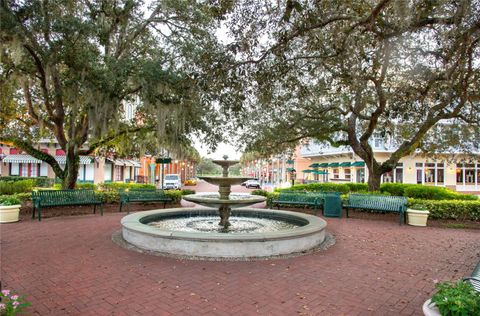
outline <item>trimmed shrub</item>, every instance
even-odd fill
[[[112,182],[110,183],[103,183],[98,185],[98,189],[100,190],[107,191],[116,191],[126,189],[156,189],[155,185],[151,184],[131,183],[116,182]]]
[[[380,187],[380,192],[387,192],[394,196],[404,196],[404,191],[405,189],[408,185],[400,183],[382,183]]]
[[[15,181],[0,181],[0,195],[12,195],[17,193],[30,192],[31,192],[34,185],[34,181],[30,179],[26,179],[24,178],[23,180]]]
[[[113,190],[108,190],[110,191],[96,191],[95,194],[99,196],[105,203],[119,203],[120,199],[120,196],[118,190],[117,191]]]
[[[182,195],[189,195],[194,194],[197,192],[194,190],[186,189],[182,189],[181,192]]]
[[[335,192],[340,192],[344,194],[351,192],[368,191],[368,185],[363,183],[344,183],[340,184],[336,183],[312,183],[308,184],[298,184],[286,189],[278,189],[275,191],[312,191]]]
[[[25,192],[23,193],[19,193],[11,195],[0,195],[0,200],[3,199],[10,198],[12,197],[17,199],[21,201],[22,203],[26,201],[30,201],[31,199],[31,193],[29,192]]]
[[[455,200],[432,200],[412,199],[408,199],[408,205],[411,206],[415,204],[420,204],[425,205],[430,212],[430,218],[435,219],[444,219],[467,220],[480,221],[480,200],[475,201]]]
[[[268,192],[264,190],[258,189],[256,190],[251,191],[251,195],[256,195],[263,196],[267,197],[268,196]]]
[[[17,176],[2,176],[4,177],[0,177],[0,182],[7,181],[12,181],[14,182],[28,180],[33,180],[34,182],[33,186],[36,187],[50,187],[54,184],[55,180],[50,178],[44,177],[37,177],[29,178]]]
[[[90,183],[84,182],[86,183],[77,183],[75,188],[78,189],[89,189],[96,190],[96,185],[94,183]]]
[[[381,185],[380,190],[382,192],[388,192],[392,195],[399,196],[405,196],[411,198],[421,199],[436,200],[479,200],[475,195],[462,194],[449,189],[443,187],[427,186],[419,184],[409,184],[389,183],[385,183]]]
[[[17,205],[21,204],[21,201],[13,195],[6,195],[8,196],[4,196],[0,197],[0,206],[8,206]]]
[[[178,190],[165,190],[165,194],[166,196],[171,198],[172,199],[172,203],[178,203],[181,201],[182,197],[182,191]]]

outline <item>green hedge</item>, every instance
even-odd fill
[[[263,196],[267,197],[268,196],[268,192],[264,190],[258,189],[251,191],[251,195],[256,195]]]
[[[98,185],[98,189],[100,190],[109,191],[117,191],[121,189],[145,189],[149,188],[150,189],[154,189],[155,185],[151,184],[131,183],[116,182],[113,182],[109,183],[103,183]]]
[[[418,184],[409,184],[389,183],[385,183],[381,185],[380,190],[382,192],[388,192],[392,195],[399,196],[405,196],[411,198],[421,199],[436,200],[478,200],[478,197],[474,195],[462,194],[449,189],[443,187],[439,187],[429,186]]]
[[[381,185],[379,192],[368,192],[368,185],[363,183],[344,183],[340,184],[334,183],[312,183],[308,184],[300,184],[284,189],[277,189],[274,191],[283,191],[287,190],[300,191],[335,191],[344,194],[352,193],[353,192],[358,193],[377,194],[397,196],[405,196],[411,198],[434,200],[478,200],[478,197],[474,195],[462,194],[443,187],[437,187],[415,184],[385,183]]]
[[[291,191],[321,191],[328,192],[326,191],[336,192],[340,192],[345,194],[350,192],[367,191],[368,189],[368,185],[363,183],[344,183],[340,184],[334,183],[312,183],[308,184],[298,184],[286,189],[278,189],[275,191],[286,191],[284,190]]]
[[[455,200],[435,200],[413,199],[408,199],[408,205],[410,206],[416,204],[420,204],[425,205],[430,212],[429,218],[434,219],[446,219],[463,220],[467,220],[480,221],[480,200],[475,201]]]
[[[28,180],[33,180],[34,182],[33,186],[36,187],[52,187],[55,181],[55,180],[50,178],[44,177],[36,177],[30,178],[15,176],[2,176],[4,177],[0,177],[0,182],[9,181],[7,182],[14,181],[12,182]]]
[[[0,181],[0,195],[12,195],[17,193],[30,192],[32,191],[34,184],[34,180],[30,179],[26,179],[24,178],[23,180],[15,181]]]

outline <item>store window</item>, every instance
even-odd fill
[[[339,169],[333,169],[333,178],[335,179],[339,179]]]
[[[123,166],[121,166],[115,165],[114,170],[115,177],[115,181],[123,181]]]
[[[475,165],[473,164],[465,164],[465,184],[468,185],[474,185],[475,183]]]
[[[434,163],[428,162],[426,163],[416,163],[416,168],[417,182],[418,184],[435,185],[444,185],[444,163]]]
[[[397,183],[403,183],[403,163],[398,163],[395,169],[394,170],[394,181]]]
[[[359,183],[364,183],[365,181],[365,168],[358,168],[356,171],[356,182]]]
[[[350,180],[351,178],[351,170],[350,168],[346,168],[345,170],[344,168],[345,179],[346,179]]]
[[[437,184],[439,184],[443,185],[444,183],[444,172],[445,174],[444,167],[444,163],[437,163],[437,179],[436,177]]]
[[[382,176],[382,182],[385,183],[392,183],[394,182],[399,183],[403,183],[403,163],[398,163],[396,167],[392,171],[384,173]]]
[[[393,182],[393,171],[390,171],[383,174],[383,182],[385,183],[389,183]]]
[[[464,180],[463,173],[463,164],[457,164],[456,167],[456,180],[457,184],[463,184]]]

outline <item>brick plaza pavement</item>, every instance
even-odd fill
[[[103,217],[91,215],[49,218],[40,222],[29,220],[18,223],[1,225],[1,276],[3,287],[25,295],[32,304],[27,310],[28,315],[421,315],[421,305],[431,294],[434,288],[434,280],[454,280],[469,274],[480,257],[480,232],[476,230],[463,230],[399,226],[395,220],[389,221],[357,219],[328,219],[328,230],[336,237],[336,244],[325,251],[294,258],[249,262],[221,262],[181,260],[143,254],[123,249],[111,241],[112,233],[120,229],[120,220],[125,213],[107,213]]]

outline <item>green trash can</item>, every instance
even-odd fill
[[[341,197],[337,194],[327,194],[324,199],[323,208],[323,215],[326,217],[339,217],[339,219],[342,215],[342,202]]]

